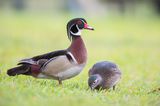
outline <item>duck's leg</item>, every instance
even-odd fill
[[[59,85],[62,85],[62,81],[61,80],[57,80],[59,81]]]
[[[116,86],[116,85],[114,85],[113,88],[114,91]]]
[[[58,79],[59,85],[62,85],[62,81],[59,77]]]

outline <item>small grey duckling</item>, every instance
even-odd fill
[[[119,81],[121,77],[121,72],[117,65],[114,63],[107,61],[103,61],[99,62],[93,65],[93,66],[89,71],[89,75],[88,84],[89,86],[92,90],[97,89],[105,89],[109,90],[108,89],[113,87],[113,90],[115,90],[115,87],[116,85]]]

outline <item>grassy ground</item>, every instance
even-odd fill
[[[45,106],[55,106],[59,105],[72,106],[74,105],[79,106],[111,106],[119,105],[140,106],[149,105],[156,106],[160,106],[160,92],[158,92],[147,94],[160,86],[160,21],[156,18],[136,18],[118,18],[114,17],[102,19],[93,19],[87,18],[89,24],[95,28],[95,31],[83,31],[83,38],[86,44],[88,51],[88,61],[87,65],[81,74],[76,77],[64,82],[62,86],[58,86],[57,81],[37,79],[30,77],[22,76],[10,77],[6,75],[6,70],[16,65],[17,61],[24,58],[68,47],[70,43],[66,35],[66,23],[72,17],[64,18],[56,18],[53,16],[47,16],[13,15],[1,15],[0,20],[0,71],[1,69],[0,78],[0,106],[26,106],[30,105]],[[123,75],[120,83],[115,91],[110,90],[106,92],[102,91],[90,91],[87,84],[88,74],[88,69],[96,62],[102,60],[108,60],[116,62],[122,70]]]

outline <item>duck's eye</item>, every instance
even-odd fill
[[[80,25],[83,23],[81,21],[77,21],[77,24]]]
[[[79,29],[83,29],[84,27],[84,23],[83,22],[79,20],[78,22],[77,20],[77,24],[79,28]]]

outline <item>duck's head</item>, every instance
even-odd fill
[[[71,20],[70,20],[67,25],[67,33],[68,37],[70,40],[74,37],[81,36],[81,30],[86,29],[91,30],[95,30],[93,28],[89,26],[84,18],[75,18]]]
[[[91,75],[88,80],[88,84],[91,89],[92,90],[96,89],[100,89],[100,88],[102,84],[102,77],[100,75],[96,74],[95,75]]]

